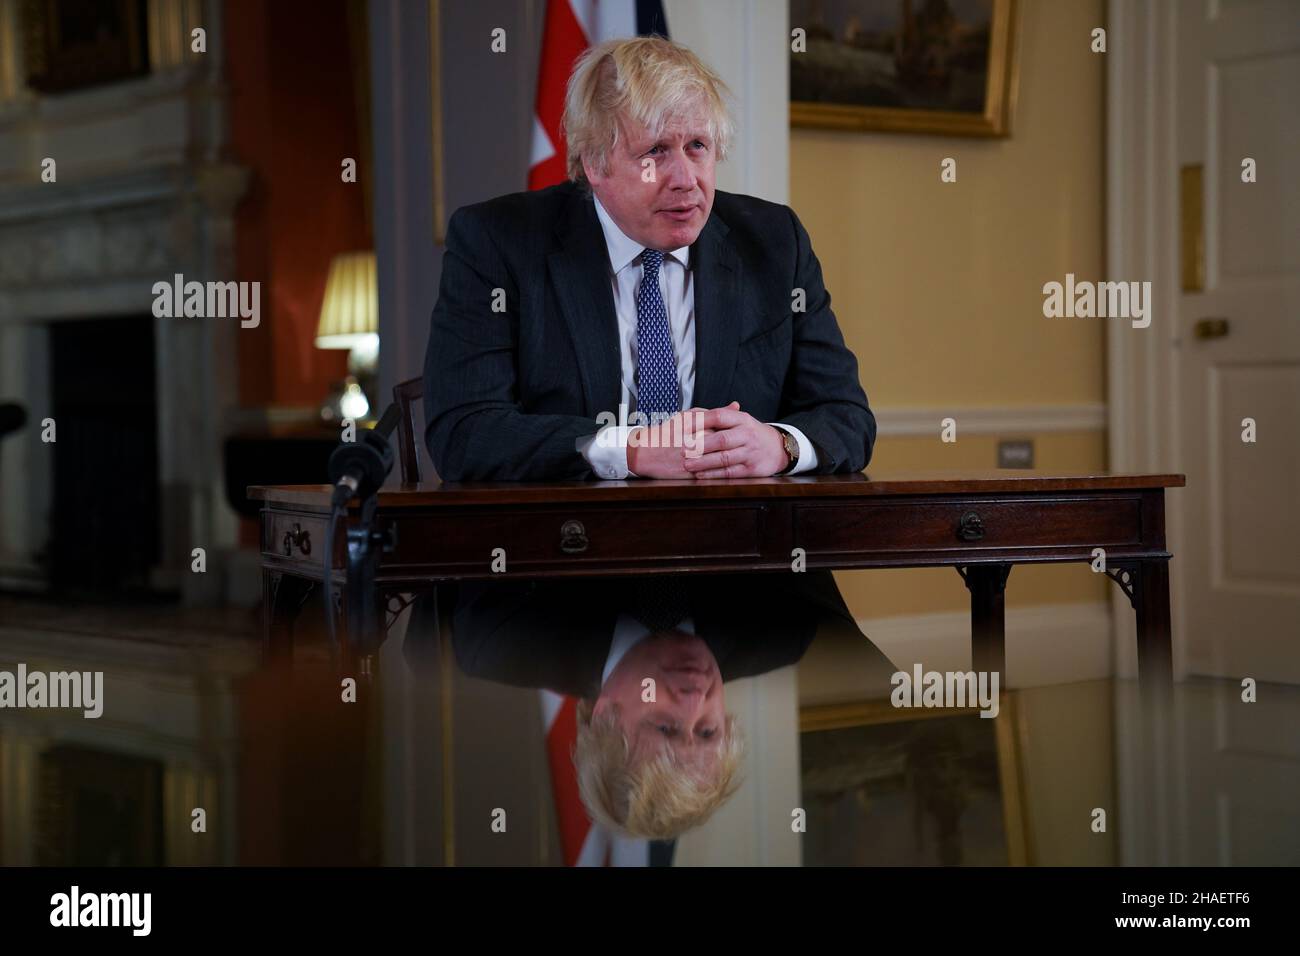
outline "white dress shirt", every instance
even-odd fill
[[[598,199],[592,196],[606,241],[618,328],[622,386],[620,402],[630,413],[636,409],[637,329],[637,299],[643,275],[641,257],[644,247],[624,234],[614,222]],[[659,272],[660,289],[668,316],[683,410],[691,408],[695,376],[695,327],[693,274],[689,267],[691,247],[685,246],[665,253]],[[597,476],[606,479],[621,479],[638,476],[628,470],[627,459],[628,435],[636,428],[621,422],[603,428],[580,449]],[[799,450],[799,461],[792,474],[809,471],[817,466],[816,453],[811,443],[799,429],[787,424],[780,424],[797,439]]]
[[[647,626],[628,613],[620,613],[616,621],[611,646],[602,674],[601,681],[602,689],[627,652],[647,638],[652,632]],[[687,616],[674,626],[674,630],[694,635],[695,629],[693,618]]]

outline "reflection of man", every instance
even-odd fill
[[[863,641],[833,584],[796,587],[792,576],[695,575],[684,595],[685,614],[673,628],[653,629],[637,618],[646,615],[637,600],[643,581],[614,584],[588,581],[494,582],[463,593],[452,619],[452,639],[459,666],[469,675],[523,687],[544,688],[579,698],[579,730],[575,758],[581,795],[591,818],[614,832],[659,839],[671,837],[705,821],[738,786],[743,743],[736,722],[725,710],[724,682],[767,672],[799,661],[814,636],[844,636]],[[865,682],[863,696],[887,696],[891,667],[881,654],[877,674]],[[771,603],[755,601],[759,588]]]
[[[574,755],[581,797],[592,819],[610,830],[664,840],[704,822],[738,785],[743,742],[734,717],[726,713],[722,673],[716,657],[705,641],[691,633],[692,623],[684,620],[678,630],[653,633],[629,617],[620,617],[595,703],[579,706],[577,747]]]

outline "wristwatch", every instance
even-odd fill
[[[774,424],[774,428],[781,434],[784,450],[789,459],[788,465],[782,470],[777,472],[776,476],[787,475],[797,467],[799,460],[799,447],[798,442],[790,432]]]

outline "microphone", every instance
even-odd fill
[[[393,467],[394,456],[388,440],[399,422],[401,413],[397,403],[391,403],[374,428],[363,431],[357,441],[341,443],[330,456],[328,467],[329,480],[334,486],[331,506],[332,510],[342,507],[355,495],[365,498],[374,493],[383,484]]]
[[[15,403],[2,403],[0,407],[0,437],[21,429],[26,421],[27,415],[23,406]]]

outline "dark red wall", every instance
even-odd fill
[[[369,247],[362,184],[341,182],[341,161],[350,156],[362,162],[345,0],[230,0],[224,5],[232,160],[252,169],[250,188],[236,218],[237,269],[241,280],[262,282],[262,321],[259,328],[243,330],[239,334],[240,398],[243,405],[318,405],[331,383],[346,374],[346,352],[315,349],[314,338],[329,262],[336,253]]]

